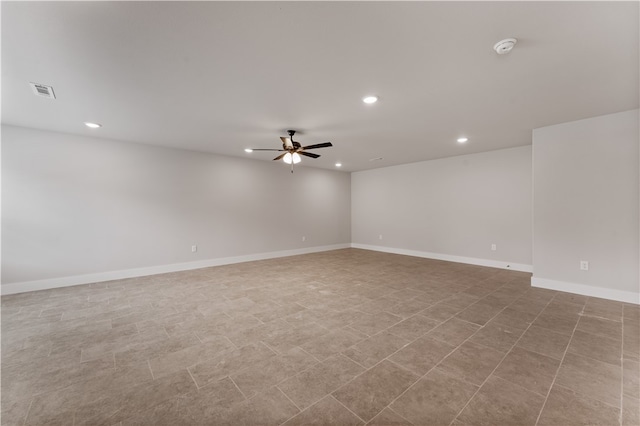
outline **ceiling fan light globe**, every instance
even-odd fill
[[[291,164],[292,162],[292,154],[290,153],[286,153],[283,158],[283,161],[287,164]]]
[[[301,162],[301,156],[297,153],[293,153],[292,156],[292,160],[294,164],[297,164]]]

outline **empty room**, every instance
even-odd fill
[[[636,1],[570,2],[111,2],[1,2],[1,387],[0,425],[288,425],[640,425],[640,3]]]

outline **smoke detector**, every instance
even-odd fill
[[[513,48],[517,42],[517,39],[513,38],[509,38],[502,40],[495,44],[493,48],[497,53],[497,54],[501,55],[509,53]]]
[[[52,87],[46,85],[30,82],[30,85],[36,95],[47,98],[54,99],[56,98]]]

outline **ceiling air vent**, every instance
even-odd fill
[[[31,82],[30,85],[36,95],[52,99],[55,99],[55,95],[52,87],[50,86],[45,85]]]

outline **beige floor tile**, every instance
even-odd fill
[[[282,333],[287,330],[293,329],[292,325],[282,320],[279,319],[265,324],[261,324],[251,327],[238,330],[234,330],[232,326],[233,322],[230,323],[228,332],[224,335],[233,343],[238,347],[242,347],[249,344],[259,342]]]
[[[449,354],[454,351],[456,347],[444,342],[430,338],[425,336],[404,347],[390,357],[389,359],[399,365],[421,376],[425,374],[434,367]]]
[[[509,308],[519,312],[528,313],[536,316],[544,310],[548,303],[548,301],[544,300],[532,300],[525,298],[520,298],[515,301],[509,305]]]
[[[46,370],[39,375],[37,370],[24,370],[17,373],[2,371],[2,400],[15,400],[24,399],[31,396],[43,394],[64,388],[70,385],[97,377],[115,370],[114,365],[113,356],[110,355],[106,357],[84,363],[75,363],[69,366],[57,369]]]
[[[160,354],[158,357],[149,359],[149,364],[155,378],[161,377],[181,370],[184,370],[206,360],[235,349],[232,343],[226,337],[219,337],[217,340],[195,345],[191,345],[186,348],[164,354]]]
[[[527,390],[497,377],[491,376],[456,419],[463,424],[494,425],[535,425],[540,411],[544,402],[544,397]]]
[[[599,335],[583,332],[577,329],[572,337],[569,345],[568,352],[588,357],[614,365],[621,365],[622,351],[622,341],[613,339]]]
[[[39,395],[34,398],[29,412],[28,423],[36,425],[52,423],[53,419],[67,419],[72,418],[74,410],[84,405],[106,398],[119,396],[125,389],[147,383],[151,383],[153,379],[148,364],[144,362],[115,371],[109,370],[98,376],[72,384],[68,387]]]
[[[544,355],[560,360],[562,359],[571,337],[569,335],[561,334],[545,328],[532,325],[524,334],[517,343],[516,346]]]
[[[295,403],[297,407],[303,409],[308,407],[365,371],[363,367],[340,354],[327,359],[323,362],[312,367],[280,383],[277,387],[282,391]]]
[[[332,331],[319,337],[309,340],[301,345],[301,348],[315,357],[320,360],[324,360],[330,356],[341,352],[363,340],[361,336],[355,334],[339,328],[338,330]]]
[[[23,425],[27,416],[27,414],[31,404],[31,397],[26,399],[18,400],[10,402],[2,402],[2,408],[0,411],[0,419],[3,425],[13,426],[14,425]]]
[[[438,425],[449,424],[477,391],[478,387],[438,371],[432,370],[389,406],[392,410],[415,425]]]
[[[333,396],[327,396],[318,402],[284,423],[284,426],[309,425],[340,425],[349,426],[364,425],[363,421],[337,401]]]
[[[253,314],[256,318],[263,322],[267,322],[294,314],[306,309],[301,306],[297,304],[293,303],[294,304],[289,304],[265,311],[258,312]]]
[[[614,321],[606,319],[586,316],[581,316],[576,330],[620,341],[622,338],[622,323],[618,321]]]
[[[201,345],[200,341],[192,332],[190,334],[164,338],[154,341],[131,345],[120,351],[116,350],[114,353],[116,365],[117,368],[137,363],[141,361],[146,361],[152,358],[156,358],[160,357],[189,348],[193,346]]]
[[[455,316],[458,318],[468,322],[480,325],[484,325],[501,311],[503,309],[502,305],[497,307],[494,305],[485,301],[481,300],[469,306]]]
[[[364,367],[371,367],[390,355],[407,345],[410,340],[394,335],[385,331],[362,341],[351,348],[344,350],[343,354],[347,356]]]
[[[217,425],[227,425],[231,426],[260,424],[266,426],[277,426],[299,413],[298,409],[278,388],[273,388],[249,400],[236,405],[231,409],[223,411],[217,411],[210,424]]]
[[[517,385],[546,397],[549,389],[553,381],[560,363],[558,360],[517,347],[508,353],[495,371],[494,375]]]
[[[407,300],[399,303],[384,311],[404,318],[408,318],[418,313],[426,308],[431,305],[429,303],[418,300]]]
[[[369,421],[416,381],[418,376],[388,361],[383,362],[368,370],[332,394],[336,399],[365,421]]]
[[[318,361],[310,355],[299,348],[295,348],[290,351],[282,355],[271,358],[230,376],[245,396],[250,398],[256,394],[261,392],[309,368],[318,363]]]
[[[494,323],[488,323],[474,334],[468,341],[485,346],[504,353],[508,352],[520,337],[523,333],[523,330],[505,325]]]
[[[466,322],[456,318],[451,318],[435,328],[426,335],[430,337],[450,344],[454,346],[457,346],[476,332],[480,327],[479,325]]]
[[[480,299],[480,297],[462,293],[458,293],[447,298],[443,300],[443,303],[458,308],[462,310],[475,303]]]
[[[129,388],[123,388],[120,394],[103,398],[82,406],[75,411],[75,425],[111,425],[154,407],[174,397],[196,390],[196,386],[188,372],[185,370],[150,382]]]
[[[410,317],[389,328],[387,331],[397,336],[411,340],[415,339],[422,336],[441,323],[437,321],[418,314]]]
[[[564,316],[559,315],[556,313],[551,313],[544,310],[533,323],[534,326],[545,328],[555,332],[569,336],[571,336],[577,324],[579,317],[578,315]]]
[[[443,302],[440,302],[421,311],[420,310],[420,314],[432,319],[443,322],[451,318],[463,309],[455,306],[449,305]]]
[[[122,421],[123,426],[164,425],[169,426],[206,424],[213,424],[218,418],[223,417],[232,407],[245,401],[244,397],[230,379],[226,378],[204,388],[174,397],[156,406]]]
[[[366,315],[348,325],[353,328],[366,334],[373,335],[394,325],[402,321],[402,317],[385,312],[378,312],[380,313]]]
[[[640,400],[624,395],[623,400],[622,423],[623,426],[635,426],[640,425]]]
[[[268,345],[271,348],[280,353],[284,353],[311,340],[327,334],[330,331],[326,328],[316,324],[307,324],[302,326],[281,330],[261,339],[261,341]]]
[[[409,421],[403,418],[398,414],[389,408],[386,408],[370,421],[367,424],[367,426],[414,426]]]
[[[221,379],[225,377],[254,366],[259,363],[276,356],[276,353],[261,343],[256,343],[247,345],[239,349],[235,349],[223,352],[211,358],[203,360],[195,365],[189,367],[189,371],[200,388],[207,384]]]
[[[623,313],[623,308],[621,303],[607,300],[590,298],[585,307],[584,311],[584,315],[596,317],[619,322],[622,321]]]
[[[492,319],[489,323],[504,325],[515,328],[523,330],[527,329],[533,322],[536,318],[536,314],[529,313],[520,311],[507,307]]]
[[[556,383],[562,386],[578,392],[590,398],[596,399],[615,407],[620,407],[622,385],[621,368],[610,364],[573,354],[567,353],[557,374]]]
[[[640,363],[630,360],[623,360],[623,394],[636,399],[640,399]]]
[[[437,365],[437,369],[466,381],[480,386],[498,365],[504,356],[503,353],[472,342],[466,342],[461,345]]]
[[[586,304],[588,297],[586,296],[571,293],[563,292],[557,292],[553,300],[555,302],[560,302],[571,303],[583,306]]]
[[[551,390],[541,414],[538,424],[541,425],[612,425],[619,423],[620,410],[596,400],[591,399],[569,389],[556,384]]]

